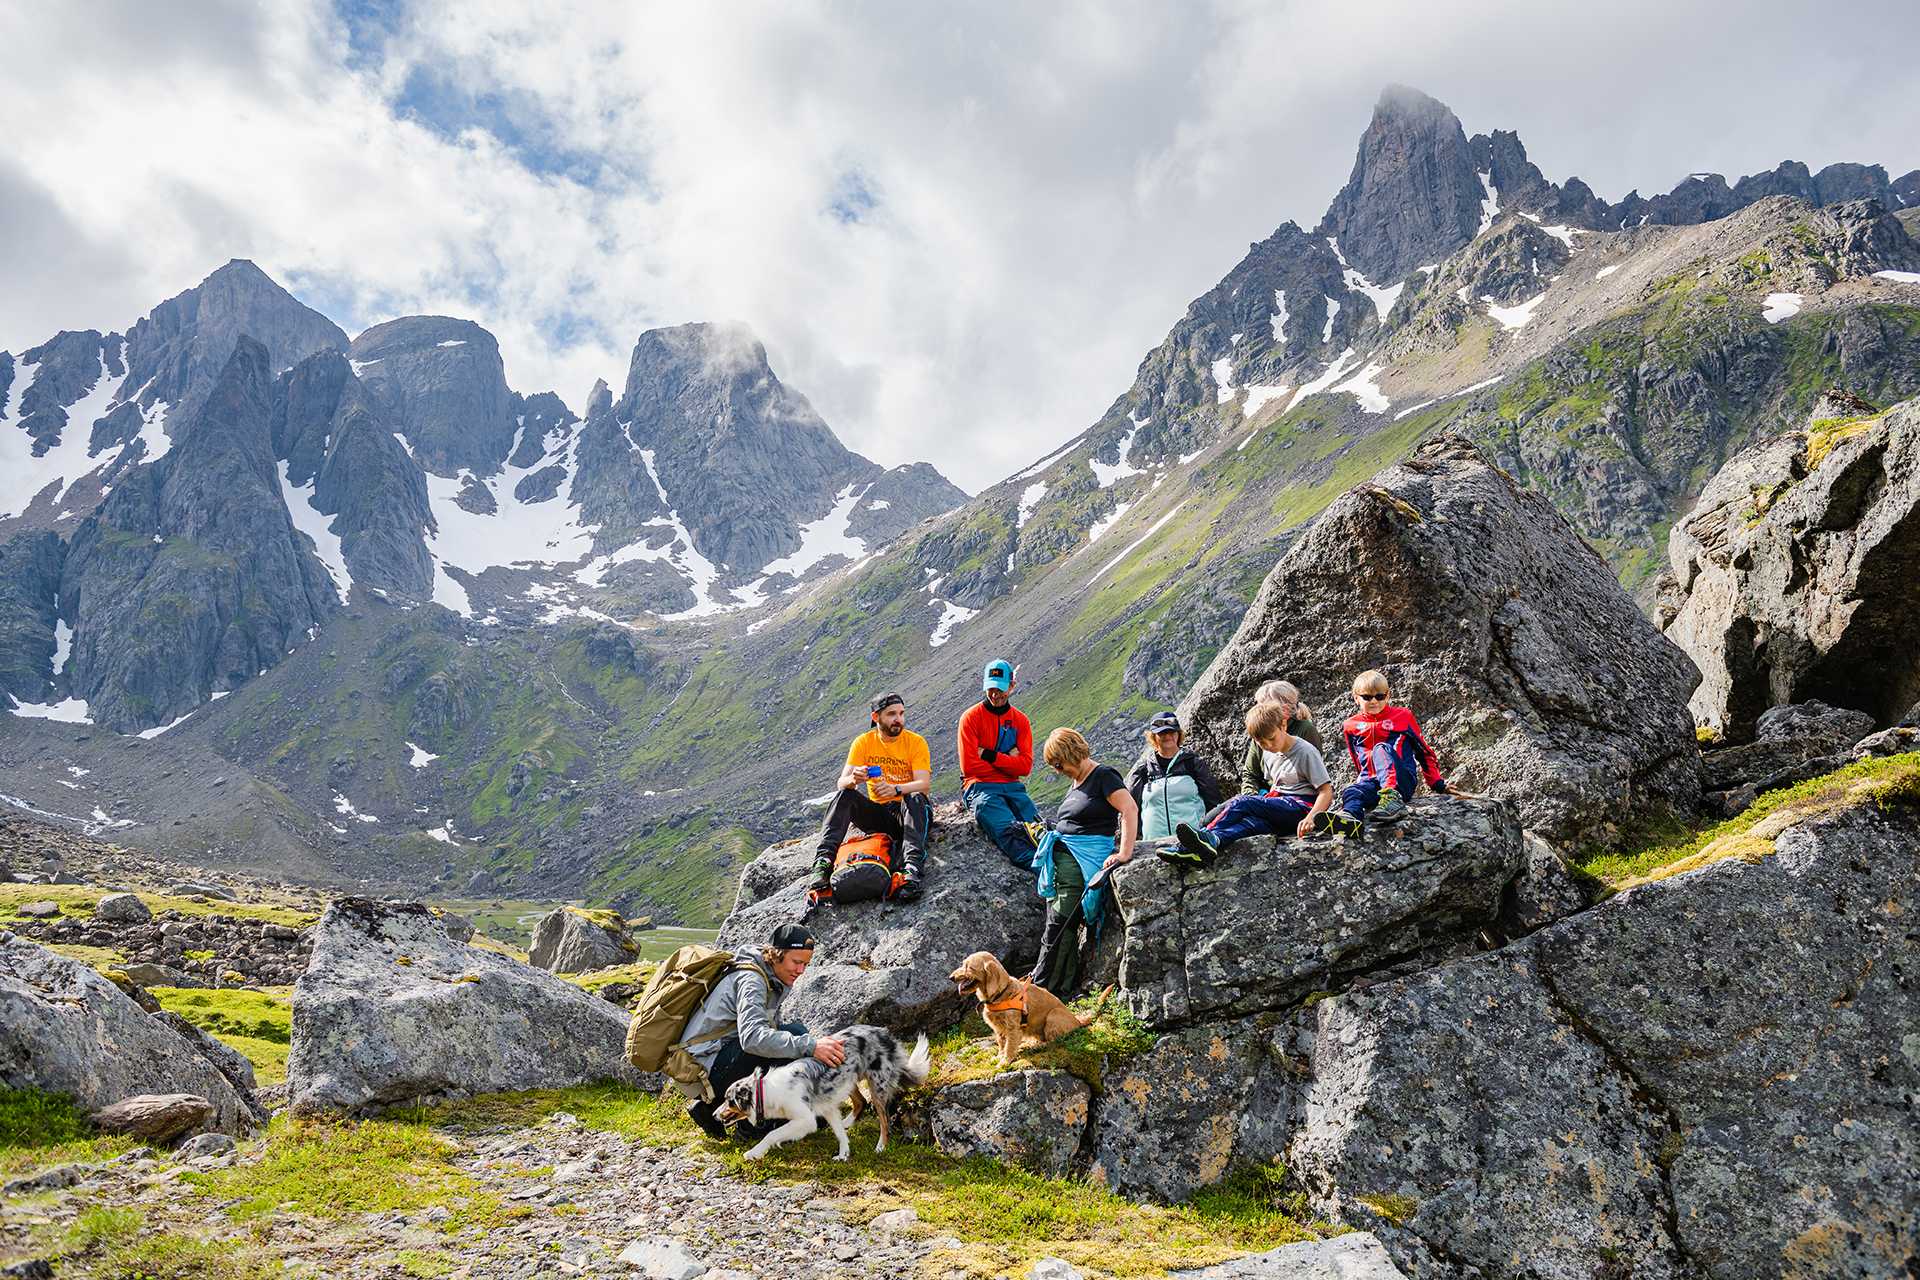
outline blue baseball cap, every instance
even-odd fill
[[[1003,660],[995,660],[986,666],[984,674],[983,690],[994,689],[1009,691],[1014,681],[1014,668]]]

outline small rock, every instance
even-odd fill
[[[860,1251],[851,1245],[845,1244],[838,1244],[833,1246],[831,1251],[834,1258],[839,1261],[846,1262],[853,1260],[859,1256]],[[1072,1280],[1079,1280],[1077,1272]]]
[[[10,1264],[0,1269],[0,1274],[20,1280],[52,1280],[55,1274],[50,1262],[40,1259],[31,1259]]]
[[[212,1116],[215,1108],[207,1098],[190,1094],[146,1094],[126,1098],[104,1107],[93,1115],[92,1124],[103,1132],[128,1134],[150,1141],[163,1141],[204,1122]]]
[[[887,1231],[896,1231],[910,1227],[919,1221],[917,1210],[910,1207],[878,1214],[871,1222],[874,1227]]]
[[[1905,727],[1895,727],[1866,737],[1855,744],[1852,755],[1857,760],[1873,757],[1883,757],[1920,751],[1920,729]]]
[[[426,1210],[425,1217],[428,1222],[436,1225],[445,1223],[453,1217],[452,1212],[443,1206],[435,1205]]]
[[[234,1150],[237,1145],[231,1137],[220,1133],[204,1133],[188,1140],[175,1150],[174,1154],[177,1159],[186,1160],[207,1156],[215,1156]]]
[[[62,915],[59,905],[52,901],[39,901],[25,904],[17,908],[17,914],[30,918],[45,919]]]
[[[1082,1280],[1082,1273],[1063,1259],[1049,1257],[1037,1261],[1026,1274],[1026,1280]]]
[[[544,1183],[523,1187],[509,1193],[507,1197],[510,1200],[524,1200],[542,1197],[549,1193],[554,1188]]]
[[[151,911],[138,896],[132,893],[112,893],[101,898],[95,908],[94,917],[98,920],[120,922],[144,922],[152,919]]]
[[[705,1274],[707,1270],[704,1264],[692,1257],[681,1243],[665,1237],[658,1237],[652,1240],[635,1242],[620,1253],[618,1259],[640,1268],[652,1280],[692,1280]]]

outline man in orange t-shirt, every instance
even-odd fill
[[[815,901],[832,898],[833,862],[850,824],[869,834],[887,834],[894,844],[893,870],[902,875],[894,895],[908,903],[921,897],[925,845],[930,821],[930,750],[924,738],[905,729],[904,698],[891,690],[875,697],[870,704],[870,730],[854,740],[824,821],[814,867],[814,883],[809,897]]]
[[[1033,766],[1033,733],[1027,717],[1010,703],[1015,682],[1013,666],[997,659],[985,667],[982,700],[964,711],[958,723],[958,750],[964,781],[962,796],[979,828],[1019,867],[1031,869],[1037,846],[1024,825],[1040,818],[1023,782]]]

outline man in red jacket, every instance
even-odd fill
[[[1022,782],[1033,766],[1033,733],[1027,717],[1010,703],[1015,682],[1013,666],[997,659],[985,667],[982,700],[963,713],[958,724],[958,752],[964,779],[962,796],[980,829],[990,837],[1016,866],[1031,869],[1037,847],[1025,824],[1039,821],[1039,815]]]

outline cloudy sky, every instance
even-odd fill
[[[22,351],[62,328],[119,329],[234,256],[250,258],[351,332],[405,313],[466,315],[498,334],[516,390],[556,389],[578,410],[595,377],[620,387],[635,335],[651,326],[734,317],[759,331],[781,376],[807,394],[850,447],[888,464],[927,458],[972,492],[1046,453],[1096,420],[1191,300],[1284,220],[1315,223],[1350,169],[1357,140],[1383,84],[1410,83],[1450,104],[1470,132],[1515,128],[1551,180],[1578,174],[1605,198],[1665,190],[1690,170],[1738,176],[1791,159],[1883,163],[1894,177],[1920,166],[1920,5],[1642,0],[1551,6],[1477,0],[1149,3],[1109,0],[791,3],[516,0],[376,4],[347,0],[0,0],[7,72],[0,80],[0,348]]]

